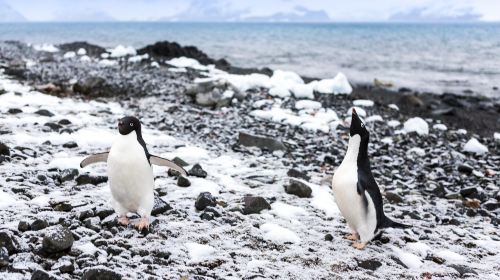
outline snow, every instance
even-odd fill
[[[309,112],[305,110],[295,113],[290,110],[277,107],[266,110],[255,110],[250,112],[250,115],[260,119],[268,120],[279,123],[284,123],[293,126],[299,126],[307,130],[328,132],[330,129],[330,124],[334,121],[338,120],[337,114],[333,110],[321,108],[317,111]]]
[[[426,121],[419,117],[409,118],[404,124],[404,128],[403,131],[407,133],[414,132],[415,132],[419,135],[428,135],[429,131],[429,127]]]
[[[91,58],[89,56],[85,55],[84,55],[80,57],[80,61],[85,62],[91,62]]]
[[[6,208],[11,206],[17,204],[18,202],[15,198],[7,193],[3,192],[0,188],[0,209]]]
[[[291,94],[289,90],[287,88],[283,87],[273,87],[269,89],[269,95],[276,97],[283,98],[291,96]]]
[[[302,98],[307,99],[314,99],[314,92],[312,87],[308,85],[302,84],[296,84],[291,87],[291,90],[295,98],[300,99]]]
[[[46,44],[37,44],[33,45],[33,47],[36,51],[40,51],[54,53],[59,51],[59,49],[52,44],[48,44],[44,43]]]
[[[498,141],[500,141],[500,133],[496,133],[496,131],[493,136],[494,139]]]
[[[71,51],[67,52],[62,56],[67,59],[72,58],[73,58],[77,55],[76,54],[74,51]]]
[[[359,107],[352,107],[348,109],[347,113],[346,113],[349,118],[352,114],[353,109],[355,109],[358,116],[363,117],[363,118],[367,116],[367,114],[365,110]]]
[[[281,218],[288,220],[296,220],[298,217],[306,215],[307,213],[305,209],[300,207],[294,206],[281,202],[276,202],[271,205],[272,209],[269,212]]]
[[[407,154],[414,153],[419,156],[425,156],[425,150],[422,149],[417,147],[414,147],[410,149],[406,152],[409,153]]]
[[[108,52],[110,53],[110,57],[116,58],[125,56],[129,55],[132,56],[136,55],[136,51],[134,47],[128,46],[119,45],[112,49],[109,49]]]
[[[265,223],[260,226],[260,228],[263,232],[263,238],[270,241],[280,244],[287,243],[299,243],[300,239],[297,235],[297,234],[290,230],[276,224],[270,223]]]
[[[178,68],[190,68],[198,70],[207,70],[207,67],[203,65],[200,63],[195,59],[184,57],[177,57],[166,61],[167,64]]]
[[[463,150],[465,152],[476,153],[474,154],[481,155],[487,153],[488,153],[488,148],[484,145],[479,142],[476,138],[472,138],[464,145]]]
[[[279,70],[280,69],[273,71],[273,74],[270,79],[270,83],[276,86],[281,86],[289,89],[294,85],[300,84],[304,84],[304,82],[300,76],[296,73],[291,71],[287,71]]]
[[[166,153],[167,157],[167,158],[172,159],[175,157],[179,157],[189,163],[194,164],[204,159],[209,159],[210,157],[208,153],[209,152],[204,149],[199,147],[191,146],[187,146],[185,147],[181,147],[175,150],[174,152]]]
[[[333,217],[339,215],[340,211],[334,201],[334,198],[332,193],[330,187],[321,186],[313,184],[308,184],[312,190],[312,196],[311,205],[316,208],[323,211],[327,217]]]
[[[88,241],[77,241],[73,244],[73,248],[87,255],[94,255],[98,250],[98,249],[92,242]]]
[[[98,64],[105,67],[114,66],[118,65],[118,62],[115,60],[103,59],[99,61]]]
[[[149,55],[146,53],[142,55],[137,55],[129,57],[128,60],[129,63],[137,63],[141,61],[149,58]]]
[[[371,107],[375,104],[374,103],[372,100],[361,99],[357,99],[359,100],[354,100],[353,103],[354,106]]]
[[[160,66],[158,62],[154,61],[152,62],[151,62],[150,66],[155,68],[159,68]]]
[[[108,53],[103,53],[99,56],[104,59],[105,59],[109,58],[110,54]]]
[[[383,122],[383,118],[379,115],[372,115],[374,116],[370,116],[366,118],[365,117],[365,121],[366,123],[377,122]]]
[[[436,252],[435,255],[441,258],[446,260],[448,262],[453,263],[462,262],[466,261],[466,258],[461,255],[449,250],[442,250]]]
[[[413,269],[417,269],[422,266],[423,263],[417,255],[407,252],[395,247],[393,247],[393,250],[396,254],[399,260],[407,266],[408,268]]]
[[[447,129],[446,125],[442,124],[435,124],[434,126],[433,124],[433,129],[435,130],[446,131]]]
[[[431,250],[431,247],[428,245],[424,243],[420,242],[410,242],[412,243],[407,243],[406,248],[419,256],[423,258],[425,258]]]
[[[86,55],[87,53],[87,51],[83,48],[79,48],[77,52],[78,55],[81,56]]]
[[[315,90],[320,93],[329,94],[350,94],[352,91],[352,87],[349,82],[347,78],[343,73],[339,72],[333,79],[325,79],[321,80],[316,83],[315,84]]]
[[[208,258],[217,251],[216,250],[215,248],[211,246],[197,243],[189,242],[190,243],[185,243],[185,247],[187,248],[189,256],[192,262],[199,262],[204,260]]]
[[[316,101],[308,100],[300,100],[295,103],[295,108],[299,110],[304,109],[318,109],[322,107],[321,103]]]
[[[458,128],[457,133],[465,135],[466,133],[467,135],[467,130],[463,129],[459,129]]]
[[[388,107],[394,110],[399,111],[399,107],[395,104],[389,104]]]
[[[393,139],[389,137],[385,137],[381,139],[381,142],[387,144],[391,145],[392,143],[393,145]]]
[[[399,121],[395,120],[391,120],[387,122],[387,125],[390,127],[396,127],[400,125],[401,123]]]
[[[254,74],[243,75],[225,74],[221,74],[223,75],[218,74],[215,76],[224,81],[225,80],[240,92],[244,93],[248,90],[255,88],[267,88],[270,86],[269,81],[269,77],[263,74],[253,73]]]

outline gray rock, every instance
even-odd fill
[[[293,169],[288,170],[287,175],[290,177],[292,177],[307,180],[305,181],[309,181],[311,178],[311,177],[307,175],[307,173],[300,171],[296,169],[292,168]]]
[[[108,177],[106,176],[93,176],[86,174],[82,174],[76,178],[77,185],[83,185],[87,184],[98,185],[102,183],[104,183],[108,181]]]
[[[190,164],[188,163],[182,159],[178,157],[175,157],[172,161],[178,165],[182,167],[188,166]]]
[[[478,273],[473,269],[464,265],[454,264],[452,264],[448,266],[454,269],[459,273],[461,277],[465,276],[478,275]]]
[[[154,216],[162,214],[172,209],[173,209],[169,204],[162,199],[158,197],[155,197],[154,202],[154,206],[152,212],[150,213]]]
[[[10,254],[16,253],[18,250],[19,245],[16,239],[13,234],[9,231],[3,230],[5,231],[0,231],[0,247],[4,247],[8,252]]]
[[[285,190],[286,193],[295,195],[302,198],[306,198],[311,197],[312,191],[312,190],[309,186],[302,182],[294,179],[290,179],[289,184],[289,185],[284,186]]]
[[[258,196],[248,196],[244,197],[244,203],[243,214],[247,215],[248,214],[257,214],[261,212],[262,210],[271,209],[271,207],[267,200],[262,197]]]
[[[357,260],[357,262],[358,266],[365,269],[374,271],[379,268],[383,264],[379,261],[374,259],[366,259],[368,260],[363,260],[361,261]]]
[[[49,254],[60,252],[65,250],[70,249],[73,244],[74,240],[73,236],[70,230],[66,227],[60,225],[56,225],[47,229],[47,232],[46,232],[42,242],[42,250]]]
[[[122,276],[118,273],[112,270],[102,267],[97,267],[95,268],[91,268],[86,270],[83,275],[81,279],[82,280],[121,280]]]
[[[185,177],[181,175],[181,176],[178,177],[177,184],[180,187],[189,187],[191,184],[191,182]]]
[[[24,232],[30,230],[30,224],[26,221],[20,221],[18,225],[18,229],[20,232]]]
[[[210,192],[203,192],[201,193],[200,193],[195,202],[195,207],[198,211],[202,211],[209,206],[216,206],[216,198],[213,197]]]
[[[473,170],[473,167],[470,166],[466,164],[460,164],[457,169],[459,170],[457,171],[467,174],[471,174]]]
[[[78,147],[78,144],[76,142],[72,141],[68,142],[64,144],[63,145],[64,148],[74,148]]]
[[[10,156],[10,151],[9,147],[5,144],[1,142],[0,143],[0,155],[9,156]]]
[[[9,262],[9,254],[7,248],[3,247],[0,246],[0,268],[8,266]]]
[[[385,196],[390,203],[393,204],[398,204],[403,202],[403,198],[395,192],[387,191],[385,192]]]
[[[244,146],[257,147],[261,149],[266,149],[271,151],[282,150],[286,150],[285,146],[282,142],[272,138],[265,137],[252,135],[244,132],[239,132],[239,143]]]
[[[48,227],[49,225],[47,221],[40,219],[36,219],[36,220],[32,222],[31,227],[30,225],[31,230],[36,231],[44,229]]]
[[[51,112],[45,109],[41,109],[37,111],[34,113],[42,116],[44,116],[51,117],[55,115]]]
[[[70,169],[66,169],[61,172],[61,182],[72,181],[75,177],[79,175],[79,171],[76,169],[72,168]]]
[[[51,275],[47,272],[43,270],[39,269],[37,269],[32,273],[31,280],[56,280],[57,278]]]
[[[10,108],[8,111],[9,114],[18,114],[24,112],[20,109],[16,108]]]
[[[194,165],[188,173],[189,175],[198,177],[202,178],[206,178],[207,176],[207,172],[204,170],[203,169],[200,164],[198,164],[198,163]]]

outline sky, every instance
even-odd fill
[[[153,21],[157,20],[178,21],[241,21],[245,20],[294,21],[388,21],[392,20],[403,21],[468,21],[472,20],[489,21],[500,21],[500,0],[494,0],[319,0],[163,0],[42,0],[0,0],[0,16],[6,5],[10,10],[2,13],[16,13],[28,21],[109,21],[113,20],[128,21]]]

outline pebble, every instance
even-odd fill
[[[93,176],[86,174],[85,174],[78,176],[76,179],[77,185],[83,185],[87,184],[98,185],[102,183],[104,183],[108,181],[108,177],[106,176]]]
[[[368,260],[357,261],[358,266],[365,269],[374,271],[383,265],[382,264],[380,261],[373,259],[366,259]]]
[[[245,196],[243,200],[244,202],[243,214],[247,215],[250,214],[259,214],[262,210],[271,209],[271,207],[269,203],[265,198],[258,196]]]
[[[68,142],[64,144],[63,145],[64,148],[74,148],[78,147],[78,144],[76,142],[72,141]]]
[[[18,114],[23,112],[21,109],[17,108],[10,108],[7,112],[10,114]]]
[[[162,199],[158,197],[155,197],[154,200],[154,205],[151,215],[156,216],[164,213],[172,209],[173,209],[169,204]]]
[[[312,191],[312,189],[306,184],[300,181],[294,179],[290,179],[288,185],[284,186],[285,190],[286,193],[295,195],[302,198],[306,198],[311,197]]]
[[[394,192],[388,191],[386,191],[385,194],[386,199],[392,204],[398,204],[403,202],[403,198],[401,196]]]
[[[191,182],[185,177],[181,175],[178,177],[177,184],[180,187],[189,187],[191,184]]]
[[[198,211],[202,211],[209,206],[215,207],[217,204],[216,198],[213,197],[210,192],[203,192],[199,194],[195,202],[195,207]]]
[[[45,116],[50,117],[54,116],[54,114],[48,110],[45,109],[41,109],[35,112],[35,114],[37,114],[41,116]]]
[[[52,227],[48,228],[43,239],[42,244],[42,250],[46,253],[50,254],[60,252],[71,248],[73,244],[74,240],[73,236],[70,230],[66,227],[59,225],[57,225]]]
[[[292,168],[293,169],[288,170],[287,174],[290,178],[291,177],[302,179],[308,181],[312,178],[311,177],[307,175],[307,173],[300,171],[296,169]]]
[[[189,175],[202,178],[206,178],[207,176],[207,172],[204,170],[203,169],[200,164],[195,164],[188,173]]]

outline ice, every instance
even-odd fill
[[[103,59],[99,61],[98,64],[102,66],[108,67],[110,66],[114,66],[118,65],[118,62],[115,60]]]
[[[300,98],[309,99],[314,99],[314,92],[312,87],[308,85],[302,84],[296,84],[291,87],[291,90],[295,98],[302,99]]]
[[[463,150],[463,151],[477,154],[478,155],[488,153],[488,148],[484,145],[479,142],[476,138],[472,138],[464,145]]]
[[[297,235],[297,234],[290,230],[276,224],[270,223],[265,223],[260,226],[260,228],[263,232],[263,235],[264,239],[280,244],[285,243],[299,243],[300,239]]]
[[[449,250],[443,250],[435,252],[435,255],[441,258],[446,260],[448,262],[454,263],[467,261],[466,260],[466,258],[459,254]]]
[[[7,193],[3,192],[0,188],[0,209],[7,208],[18,203],[18,201],[12,196]]]
[[[308,100],[300,100],[295,103],[295,108],[299,110],[304,109],[318,109],[322,107],[321,103],[316,101]]]
[[[374,104],[375,103],[371,100],[361,99],[358,100],[354,100],[353,103],[354,107],[355,106],[372,107]]]
[[[86,55],[87,53],[87,51],[83,48],[79,48],[77,52],[78,55],[81,56]]]
[[[347,78],[343,73],[339,72],[333,79],[325,79],[321,80],[316,83],[315,84],[315,90],[320,93],[331,94],[350,94],[352,91],[352,87],[349,82]]]
[[[177,57],[166,61],[166,63],[172,66],[179,68],[190,68],[198,70],[207,70],[207,66],[205,66],[198,62],[196,59],[184,57]]]
[[[59,49],[52,44],[36,44],[32,47],[37,51],[42,51],[47,52],[54,53],[59,51]]]
[[[447,129],[446,125],[442,124],[435,124],[434,126],[433,124],[433,129],[442,131],[446,131]]]
[[[388,107],[394,110],[399,111],[399,107],[395,104],[389,104]]]
[[[252,107],[256,108],[260,108],[264,106],[273,104],[274,102],[274,100],[264,99],[256,101],[255,101],[252,106]]]
[[[263,74],[253,73],[254,74],[243,75],[225,74],[216,76],[226,81],[239,91],[243,93],[250,89],[257,88],[267,88],[270,86],[269,81],[269,77]]]
[[[142,55],[137,55],[129,57],[128,60],[129,63],[136,63],[149,58],[149,55],[146,53]]]
[[[407,120],[404,124],[404,132],[408,133],[412,132],[416,132],[419,135],[428,135],[429,131],[429,127],[426,121],[419,117],[415,117]]]
[[[158,62],[154,61],[152,62],[151,62],[150,66],[155,68],[159,68],[160,66]]]
[[[190,243],[185,243],[185,247],[187,248],[190,259],[194,262],[199,262],[204,260],[208,258],[216,252],[215,248],[211,246],[197,243],[189,242]]]
[[[425,150],[421,149],[423,148],[414,147],[410,149],[406,152],[409,153],[407,154],[414,153],[419,156],[425,156]]]
[[[337,114],[333,110],[329,109],[322,108],[317,111],[309,112],[305,110],[300,111],[299,114],[296,114],[291,111],[287,109],[282,109],[278,107],[274,107],[268,110],[255,110],[250,112],[250,116],[251,115],[257,118],[269,120],[275,122],[281,123],[285,123],[294,126],[300,126],[307,130],[328,132],[330,129],[330,122],[338,120]]]
[[[374,122],[383,122],[383,118],[379,115],[372,115],[374,116],[370,116],[365,119],[366,124],[367,123]]]
[[[306,215],[307,213],[305,209],[300,207],[294,206],[281,202],[276,202],[271,205],[272,209],[270,212],[271,213],[281,218],[288,220],[295,220],[300,216]]]
[[[463,129],[459,129],[458,128],[457,133],[465,135],[466,133],[467,135],[467,130]]]
[[[108,52],[110,52],[110,57],[115,57],[113,58],[121,57],[129,55],[132,56],[136,55],[136,49],[130,46],[117,45],[114,49],[109,49]]]
[[[90,62],[92,61],[90,57],[86,55],[84,55],[80,57],[80,61],[85,62]]]
[[[270,96],[276,97],[283,98],[291,96],[291,94],[288,88],[277,86],[279,87],[274,87],[270,88],[269,93]]]
[[[67,59],[72,58],[73,58],[77,55],[76,54],[74,51],[71,51],[67,52],[62,56]]]
[[[401,123],[399,121],[395,120],[391,120],[387,122],[387,125],[391,127],[396,127],[400,125]]]
[[[270,79],[270,83],[276,86],[280,86],[286,88],[291,89],[292,86],[299,84],[304,84],[304,82],[300,76],[294,72],[291,71],[275,70],[272,75]]]
[[[423,263],[417,255],[411,253],[405,252],[402,250],[395,247],[393,247],[393,250],[396,254],[399,260],[407,266],[408,268],[413,269],[417,269],[422,266]]]
[[[105,59],[109,58],[110,54],[108,53],[103,53],[99,56],[104,59]]]
[[[348,117],[351,117],[353,109],[355,109],[358,116],[365,118],[367,114],[365,110],[359,107],[352,107],[348,109],[347,114]]]
[[[500,133],[496,133],[496,131],[493,136],[493,137],[496,141],[500,141]]]

